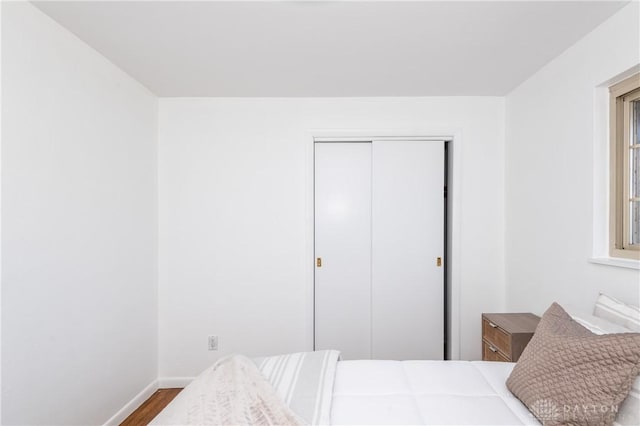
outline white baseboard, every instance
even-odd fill
[[[193,381],[196,377],[162,377],[158,379],[158,388],[183,388]]]
[[[196,378],[194,377],[164,377],[153,381],[123,407],[104,424],[104,426],[115,426],[119,425],[144,402],[157,390],[161,388],[183,388]]]
[[[115,426],[119,425],[145,401],[159,388],[158,384],[159,380],[154,380],[130,401],[123,407],[104,424],[104,426]]]

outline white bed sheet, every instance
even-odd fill
[[[335,425],[362,424],[394,424],[479,425],[540,425],[530,411],[506,389],[505,382],[515,363],[452,361],[397,361],[361,360],[338,362],[333,394],[331,420]]]

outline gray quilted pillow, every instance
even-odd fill
[[[527,406],[532,413],[545,425],[611,425],[636,376],[640,370],[640,333],[631,333],[595,335],[572,319],[558,304],[554,303],[544,314],[533,337],[527,346],[506,382],[508,389]]]

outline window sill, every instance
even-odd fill
[[[625,268],[631,269],[640,270],[640,261],[638,260],[621,258],[605,257],[595,257],[588,260],[591,263],[604,265]]]

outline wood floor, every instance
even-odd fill
[[[129,416],[124,421],[120,426],[138,426],[147,425],[160,411],[169,404],[182,389],[183,388],[169,388],[158,390]]]

